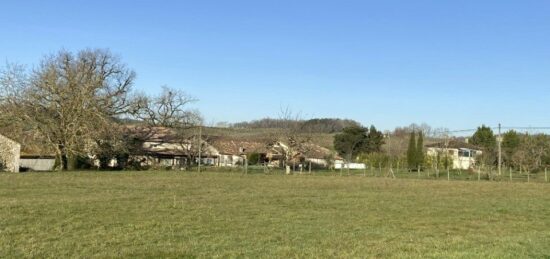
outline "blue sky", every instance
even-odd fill
[[[550,70],[550,1],[344,1],[282,1],[238,1],[26,1],[0,1],[0,59],[35,66],[43,55],[55,52],[62,48],[75,51],[87,47],[107,48],[119,55],[138,75],[135,86],[139,90],[154,94],[162,84],[182,89],[201,100],[195,105],[205,116],[207,122],[220,121],[232,122],[277,116],[281,107],[289,107],[305,117],[336,117],[349,118],[384,129],[424,122],[436,127],[455,129],[473,128],[481,124],[520,126],[549,126]]]

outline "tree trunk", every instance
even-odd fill
[[[68,171],[72,171],[76,170],[77,166],[77,156],[73,154],[67,154],[66,157],[67,161],[66,168]]]
[[[57,154],[56,155],[56,166],[55,170],[59,171],[57,172],[62,172],[64,170],[65,164],[64,166],[63,156],[59,153]]]

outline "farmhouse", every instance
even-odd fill
[[[0,170],[5,170],[9,172],[19,172],[19,165],[20,153],[21,145],[18,143],[0,134]]]
[[[336,153],[324,147],[311,143],[305,143],[300,147],[300,151],[294,152],[293,153],[292,157],[289,158],[288,163],[294,166],[306,165],[319,168],[327,168],[334,167],[337,163],[344,161]],[[284,153],[288,153],[290,148],[284,143],[280,142],[275,142],[269,146],[277,153],[273,153],[268,156],[269,160],[271,166],[283,166],[282,162]]]
[[[278,153],[274,149],[269,149],[265,143],[254,141],[239,140],[226,137],[214,137],[210,142],[210,144],[214,149],[217,156],[214,163],[217,166],[225,167],[228,166],[230,167],[244,164],[244,159],[249,157],[252,154],[257,154],[259,157],[259,163],[263,164],[272,160]]]
[[[197,163],[199,153],[198,142],[199,144],[198,136],[179,136],[172,130],[168,128],[158,127],[133,127],[128,129],[132,138],[136,139],[136,143],[141,143],[135,149],[132,159],[137,160],[143,165],[152,165],[176,168],[184,168],[190,159]],[[227,167],[233,167],[243,165],[248,158],[253,154],[258,155],[258,163],[272,167],[280,166],[286,145],[277,142],[275,145],[269,145],[267,141],[239,139],[227,136],[201,136],[201,163],[208,166]],[[312,166],[323,167],[332,166],[327,162],[326,158],[332,154],[330,150],[314,144],[307,144],[307,152],[297,154],[292,159],[297,164],[301,162],[311,162]]]
[[[476,158],[483,153],[477,146],[470,144],[466,142],[461,142],[457,140],[452,140],[447,143],[443,142],[426,145],[427,149],[427,155],[433,157],[449,157],[452,161],[452,169],[461,169],[466,170],[472,168],[476,165]]]
[[[137,146],[133,147],[132,159],[139,161],[142,165],[146,165],[179,168],[183,168],[187,164],[189,159],[198,159],[199,153],[198,142],[200,141],[193,136],[178,136],[172,129],[161,127],[132,127],[127,129],[129,137],[134,139]],[[217,157],[216,150],[211,147],[205,140],[201,140],[201,158],[202,164],[214,164],[213,158]]]
[[[312,164],[312,167],[326,168],[331,167],[335,167],[339,164],[343,163],[343,159],[334,152],[324,147],[314,144],[306,144],[306,151],[301,155],[305,161]]]

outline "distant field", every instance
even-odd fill
[[[487,258],[550,257],[550,184],[476,181],[444,181],[344,176],[274,175],[252,174],[157,172],[83,172],[79,173],[54,173],[0,174],[0,258],[43,257],[350,257],[442,257]]]

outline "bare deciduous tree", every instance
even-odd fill
[[[162,91],[158,96],[147,96],[142,94],[137,97],[132,107],[132,114],[135,118],[144,122],[149,128],[159,127],[163,127],[171,129],[173,133],[173,141],[177,142],[185,153],[187,157],[187,167],[191,163],[198,154],[198,142],[203,148],[205,138],[199,136],[197,127],[203,124],[201,115],[197,110],[189,109],[189,105],[198,101],[183,91],[163,86]],[[154,133],[154,130],[149,131]]]
[[[294,168],[298,164],[303,163],[300,159],[300,155],[306,154],[310,151],[311,145],[310,146],[312,136],[311,132],[303,129],[301,122],[301,113],[295,113],[288,107],[285,108],[281,108],[278,122],[281,124],[277,127],[281,130],[275,133],[272,133],[269,139],[268,148],[275,148],[282,156],[282,158],[280,166],[290,166],[291,163]]]
[[[59,170],[72,169],[74,158],[78,155],[85,155],[89,154],[99,130],[111,127],[115,117],[127,112],[130,104],[129,95],[136,74],[129,69],[114,55],[107,50],[95,49],[86,49],[74,54],[68,51],[63,50],[54,55],[46,56],[35,70],[28,74],[18,69],[13,69],[16,73],[18,80],[11,79],[2,82],[3,86],[8,86],[9,92],[3,95],[10,97],[2,99],[3,105],[14,108],[11,112],[11,117],[20,120],[27,128],[39,133],[55,152],[60,163]]]
[[[25,67],[21,65],[8,63],[4,68],[0,70],[0,132],[5,135],[21,143],[23,140],[21,137],[24,126],[22,122],[21,117],[17,116],[17,112],[19,109],[19,105],[23,96],[22,92],[25,91],[28,81],[28,77],[25,71]]]
[[[192,103],[196,102],[197,100],[180,90],[168,88],[167,86],[163,86],[162,91],[158,96],[150,97],[142,94],[137,97],[132,109],[132,114],[138,119],[143,121],[148,125],[155,127],[184,128],[196,125],[203,120],[197,111],[189,109],[188,106]]]

